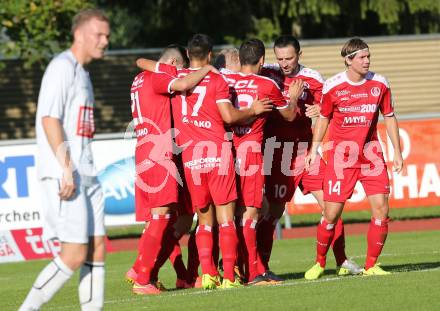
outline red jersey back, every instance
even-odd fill
[[[312,123],[311,119],[305,116],[306,104],[311,105],[314,103],[320,103],[322,95],[322,89],[324,80],[320,74],[314,70],[301,65],[298,73],[292,76],[285,76],[282,72],[277,64],[273,65],[266,65],[263,67],[262,74],[274,80],[279,86],[283,95],[287,101],[290,101],[289,91],[289,87],[292,81],[299,79],[304,80],[304,91],[297,104],[299,109],[296,117],[293,122],[288,122],[276,115],[268,120],[266,127],[267,137],[276,136],[281,140],[294,141],[294,140],[311,142],[313,134],[311,128]]]
[[[173,97],[172,102],[173,114],[175,125],[179,132],[176,136],[177,145],[195,146],[199,142],[207,141],[213,142],[220,147],[223,142],[226,141],[224,123],[218,108],[217,104],[221,102],[230,102],[228,86],[224,77],[216,73],[210,72],[194,88],[189,91],[183,92]],[[184,76],[197,69],[182,69],[177,71],[179,77]]]
[[[348,79],[346,72],[342,72],[327,80],[324,85],[321,106],[321,117],[330,118],[329,136],[329,140],[334,142],[332,151],[329,156],[332,156],[337,145],[342,142],[352,141],[358,145],[359,151],[359,160],[356,165],[369,162],[364,156],[363,151],[366,144],[373,141],[378,141],[377,132],[377,124],[379,116],[379,109],[384,116],[392,116],[394,112],[391,92],[388,83],[384,77],[369,71],[364,80],[358,83],[354,83]]]
[[[176,79],[172,74],[174,66],[164,67],[168,72],[159,71],[162,67],[158,66],[156,72],[144,71],[137,75],[134,80],[131,87],[131,108],[137,140],[136,153],[136,162],[140,162],[146,158],[151,159],[156,161],[172,157],[171,122],[170,95],[171,94],[170,85]]]
[[[288,104],[284,98],[278,85],[271,79],[259,75],[238,73],[228,73],[224,75],[228,81],[231,100],[234,105],[237,109],[245,108],[249,108],[254,100],[258,97],[260,99],[267,98],[271,99],[275,108],[279,109],[283,109],[287,108]],[[263,129],[267,115],[263,115],[255,119],[250,120],[248,124],[232,127],[234,135],[234,144],[236,148],[244,141],[254,141],[262,145],[263,137]]]

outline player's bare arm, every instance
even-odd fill
[[[69,153],[67,149],[62,126],[59,119],[46,116],[42,118],[42,125],[48,141],[50,146],[63,170],[63,176],[61,180],[60,190],[59,193],[61,200],[67,200],[72,197],[75,192],[76,188],[73,179],[73,170],[71,161]]]
[[[393,171],[397,172],[397,173],[401,172],[401,171],[403,167],[403,161],[400,143],[399,132],[397,120],[394,115],[390,116],[384,116],[384,120],[388,135],[389,136],[394,149],[393,167]]]
[[[248,123],[251,119],[256,117],[262,114],[272,111],[273,107],[270,99],[266,98],[264,99],[260,99],[256,98],[248,109],[243,109],[239,110],[232,106],[231,102],[224,102],[218,103],[218,107],[223,120],[227,125],[231,125],[236,124],[240,125]]]
[[[208,64],[204,66],[200,69],[174,81],[171,85],[171,90],[180,92],[188,90],[196,86],[208,73],[212,71],[212,72],[219,73],[217,69],[213,66]],[[141,69],[151,71],[155,71],[157,62],[153,60],[142,58],[136,60],[136,65]]]
[[[176,91],[185,91],[190,89],[196,86],[208,73],[212,71],[213,72],[218,73],[217,69],[213,66],[208,64],[204,66],[200,69],[174,81],[171,85],[171,90]]]
[[[312,141],[312,145],[308,154],[305,159],[305,168],[308,172],[314,162],[315,162],[319,147],[327,130],[329,123],[329,119],[327,118],[322,117],[318,118],[317,122],[314,128],[314,132]]]
[[[143,58],[140,58],[136,60],[136,63],[137,67],[143,70],[152,71],[152,72],[155,71],[157,61],[152,60]]]

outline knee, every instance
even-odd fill
[[[62,250],[59,256],[60,256],[61,260],[72,270],[74,271],[81,267],[86,260],[87,254],[87,248],[88,247],[84,246],[83,247],[79,247],[75,249]]]
[[[259,209],[255,208],[248,208],[245,212],[242,217],[243,220],[251,219],[254,220],[258,220],[259,218]]]
[[[96,262],[103,262],[105,259],[105,237],[91,237],[91,239],[89,243],[89,246],[87,255],[86,260]]]
[[[387,202],[380,202],[382,203],[376,204],[372,207],[373,211],[373,217],[376,217],[374,218],[382,220],[388,217],[388,213],[389,209]]]
[[[202,213],[198,213],[198,219],[199,225],[206,225],[213,226],[213,220],[212,215],[210,215]]]
[[[326,222],[330,224],[335,224],[337,222],[339,218],[339,214],[335,211],[324,210],[323,216]]]

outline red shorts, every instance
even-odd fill
[[[137,165],[136,170],[137,171],[135,183],[135,201],[136,221],[147,221],[149,218],[151,208],[166,206],[179,201],[178,184],[175,177],[177,170],[174,161],[170,160],[166,160],[153,164],[153,166],[143,172],[142,165]]]
[[[370,172],[365,171],[360,168],[338,168],[332,165],[328,165],[327,164],[323,183],[324,197],[324,201],[335,202],[344,202],[351,197],[355,187],[356,182],[359,180],[363,187],[367,196],[378,194],[390,194],[390,188],[388,175],[385,162],[382,167]]]
[[[237,156],[236,162],[238,166],[236,170],[238,174],[237,178],[238,190],[238,206],[242,206],[260,208],[262,207],[264,184],[265,177],[262,173],[263,163],[263,157],[261,153],[248,152],[241,156]]]
[[[273,158],[271,174],[266,176],[265,180],[265,194],[269,202],[274,202],[282,204],[288,202],[292,199],[296,189],[299,187],[303,193],[305,195],[313,191],[322,190],[323,186],[323,181],[326,163],[319,157],[309,172],[304,170],[304,156],[300,157],[296,157],[296,152],[292,157],[289,170],[283,170],[283,148],[275,149]]]
[[[191,196],[192,204],[194,209],[205,208],[208,204],[213,203],[216,205],[224,205],[237,199],[236,183],[235,174],[235,170],[232,153],[227,151],[227,155],[222,156],[220,151],[212,153],[200,148],[188,148],[182,152],[182,157],[184,168],[184,173],[189,192]]]

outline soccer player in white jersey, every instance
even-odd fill
[[[394,108],[389,84],[383,76],[370,71],[370,54],[368,45],[360,38],[352,38],[343,46],[341,53],[347,69],[325,81],[322,93],[321,113],[314,130],[312,146],[306,158],[306,170],[317,158],[317,150],[328,128],[329,134],[329,143],[325,149],[329,149],[323,184],[324,198],[324,213],[317,230],[316,263],[305,274],[305,279],[317,279],[323,274],[326,263],[326,255],[335,233],[335,226],[342,212],[345,203],[351,196],[357,181],[361,182],[371,206],[372,216],[367,236],[367,254],[363,275],[389,275],[376,263],[384,245],[388,231],[388,200],[390,189],[388,174],[382,151],[377,134],[377,125],[380,111],[384,118],[384,122],[394,150],[393,170],[400,173],[403,166],[397,121],[394,115]]]
[[[36,125],[38,152],[38,176],[41,186],[43,214],[43,234],[46,239],[58,238],[61,243],[61,252],[39,274],[25,300],[19,310],[36,310],[49,301],[53,296],[71,277],[76,269],[80,269],[79,292],[79,300],[82,310],[102,310],[104,301],[104,267],[105,247],[104,210],[102,192],[94,172],[91,144],[95,129],[93,116],[94,96],[89,74],[84,66],[93,60],[102,58],[109,41],[110,30],[108,18],[98,9],[88,9],[80,12],[73,18],[72,28],[73,40],[71,47],[54,58],[48,66],[44,74],[39,95],[36,120]]]

